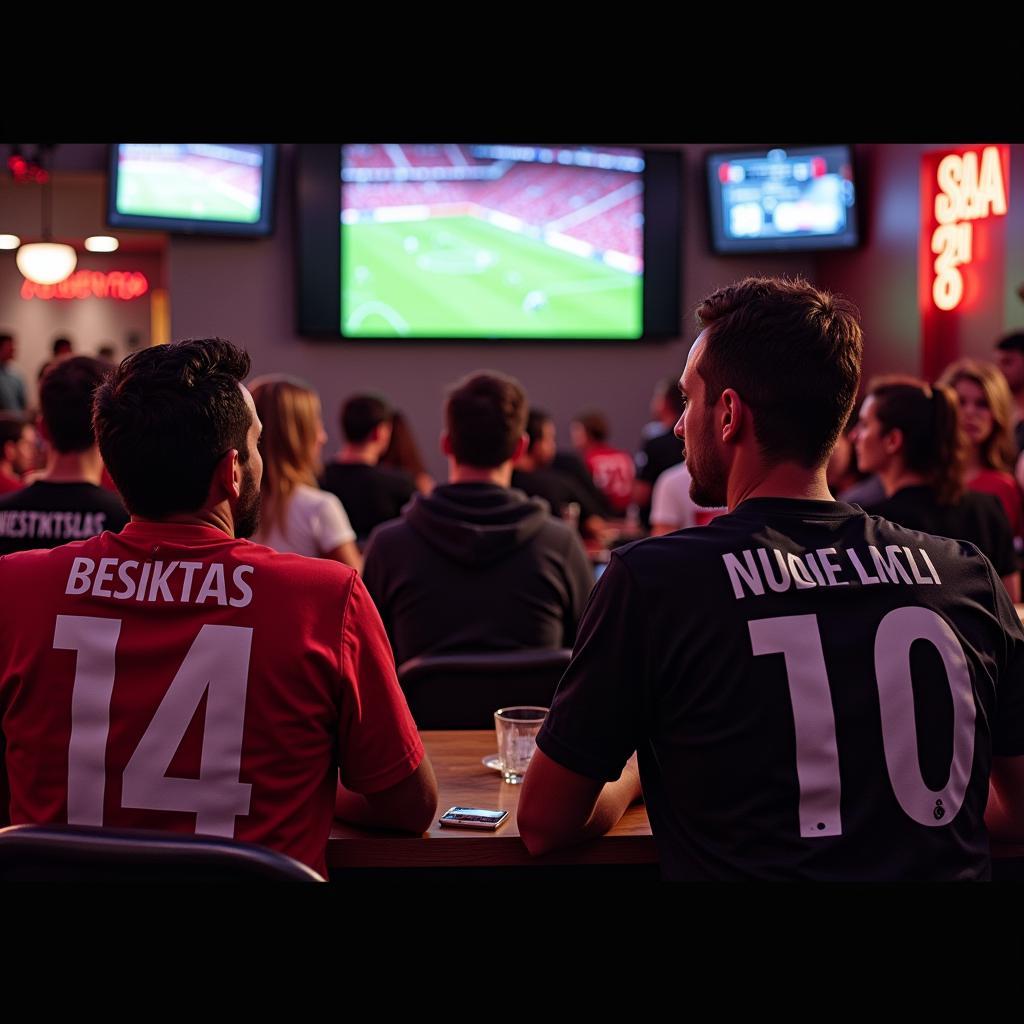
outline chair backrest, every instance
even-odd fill
[[[224,839],[142,830],[122,830],[70,825],[15,825],[0,829],[0,881],[43,881],[169,883],[276,881],[325,881],[318,873],[287,855],[253,844]]]
[[[416,657],[398,668],[398,676],[416,723],[420,729],[488,729],[494,727],[494,712],[502,707],[516,705],[549,706],[558,683],[571,657],[570,649],[529,650],[451,654]]]

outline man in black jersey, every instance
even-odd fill
[[[103,465],[92,424],[93,394],[110,369],[101,361],[84,356],[66,359],[55,364],[40,382],[41,431],[51,445],[47,467],[37,480],[17,492],[0,498],[0,555],[23,550],[54,547],[109,531],[117,533],[127,524],[129,516],[118,496],[101,486]]]
[[[617,549],[584,614],[575,650],[538,740],[519,806],[519,831],[534,854],[603,833],[643,791],[666,878],[681,879],[970,879],[990,876],[986,802],[992,835],[1008,841],[1024,842],[1024,631],[991,565],[972,544],[918,534],[833,500],[824,481],[827,461],[857,393],[862,337],[853,306],[797,280],[750,278],[710,295],[697,310],[702,329],[689,355],[680,385],[688,404],[675,430],[685,444],[694,501],[731,510],[710,524]]]

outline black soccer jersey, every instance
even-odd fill
[[[961,879],[989,877],[989,850],[983,820],[992,755],[1024,755],[1024,635],[1012,604],[987,559],[971,544],[915,533],[842,503],[753,498],[711,524],[618,548],[584,612],[576,648],[537,743],[547,755],[567,768],[594,779],[614,780],[636,748],[645,797],[665,876],[678,879]]]
[[[130,517],[116,494],[87,482],[53,482],[41,480],[0,499],[0,555],[37,548],[51,548],[78,540],[83,540],[106,531],[117,533],[128,523]]]

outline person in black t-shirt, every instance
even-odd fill
[[[41,431],[52,447],[47,467],[38,480],[0,501],[0,555],[22,550],[54,547],[93,536],[105,531],[118,532],[128,523],[129,515],[116,495],[100,486],[103,465],[93,431],[92,420],[93,393],[110,370],[106,364],[88,357],[73,357],[56,364],[40,383]]]
[[[414,479],[405,471],[378,465],[380,458],[390,442],[392,413],[390,406],[381,397],[370,395],[355,395],[346,400],[341,410],[340,423],[346,442],[336,459],[327,465],[319,483],[322,488],[335,494],[342,501],[359,541],[363,543],[377,525],[397,517],[416,491]]]
[[[548,413],[538,409],[531,409],[527,418],[526,433],[529,440],[527,449],[515,462],[510,485],[533,497],[541,497],[549,503],[553,515],[565,518],[567,507],[573,503],[579,506],[579,529],[584,536],[600,538],[610,529],[600,513],[591,491],[581,486],[575,477],[560,472],[551,465],[556,453],[556,426]]]
[[[708,525],[618,548],[591,598],[569,666],[539,736],[519,805],[519,833],[535,855],[602,833],[643,790],[665,877],[679,879],[944,879],[989,877],[990,863],[987,829],[1006,842],[1024,842],[1024,630],[990,563],[973,545],[911,531],[832,499],[825,482],[826,463],[858,390],[862,335],[853,306],[798,280],[750,278],[709,295],[697,310],[701,328],[680,382],[688,405],[675,430],[685,445],[694,501],[731,510]]]
[[[950,389],[908,377],[882,377],[870,382],[854,434],[859,466],[878,475],[885,493],[884,500],[864,505],[865,509],[910,529],[971,542],[993,563],[1013,601],[1020,601],[1020,580],[1010,524],[998,497],[966,490],[963,478],[968,444],[962,432],[956,394]]]

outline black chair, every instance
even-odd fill
[[[276,881],[325,881],[317,872],[288,856],[257,845],[230,840],[143,830],[124,830],[68,825],[15,825],[0,829],[0,882],[32,882],[209,883]]]
[[[417,725],[422,730],[432,729],[465,730],[494,728],[494,711],[502,707],[516,705],[549,706],[558,683],[571,657],[570,649],[529,649],[507,652],[487,652],[423,656],[411,659],[398,668],[398,677]]]

